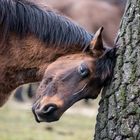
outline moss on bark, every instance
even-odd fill
[[[128,0],[124,16],[123,17],[118,34],[118,39],[116,43],[120,46],[117,51],[117,57],[116,64],[112,81],[110,85],[104,89],[102,94],[102,98],[100,102],[99,113],[97,117],[97,120],[95,136],[95,140],[140,140],[140,84],[140,0]]]

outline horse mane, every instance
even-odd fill
[[[92,34],[89,33],[81,27],[64,16],[60,15],[56,12],[53,11],[48,8],[48,9],[42,7],[34,3],[24,0],[0,0],[0,25],[1,33],[0,33],[4,40],[8,35],[11,31],[19,35],[17,36],[23,37],[30,33],[35,35],[38,38],[44,42],[48,44],[53,44],[53,46],[64,46],[66,47],[74,45],[75,46],[81,46],[82,48],[88,45],[89,45],[90,42],[92,38]]]
[[[96,76],[99,80],[100,78],[100,84],[101,86],[105,86],[108,85],[111,80],[113,74],[113,70],[115,65],[116,59],[116,47],[112,48],[107,48],[103,56],[102,58],[101,56],[101,58],[97,60],[96,65]]]

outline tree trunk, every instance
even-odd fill
[[[102,94],[102,98],[100,102],[99,113],[97,117],[96,131],[95,136],[95,140],[140,140],[140,0],[128,0],[124,16],[121,23],[117,44],[119,44],[119,47],[117,51],[117,55],[116,66],[114,70],[114,75],[110,86],[106,88]]]

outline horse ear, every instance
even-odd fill
[[[102,35],[103,27],[100,27],[95,34],[90,44],[91,47],[90,48],[93,53],[95,50],[98,51],[103,51],[104,49],[103,44]]]

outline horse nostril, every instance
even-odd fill
[[[46,115],[53,113],[57,108],[58,107],[54,104],[49,104],[47,105],[46,105],[42,108],[41,112]]]

